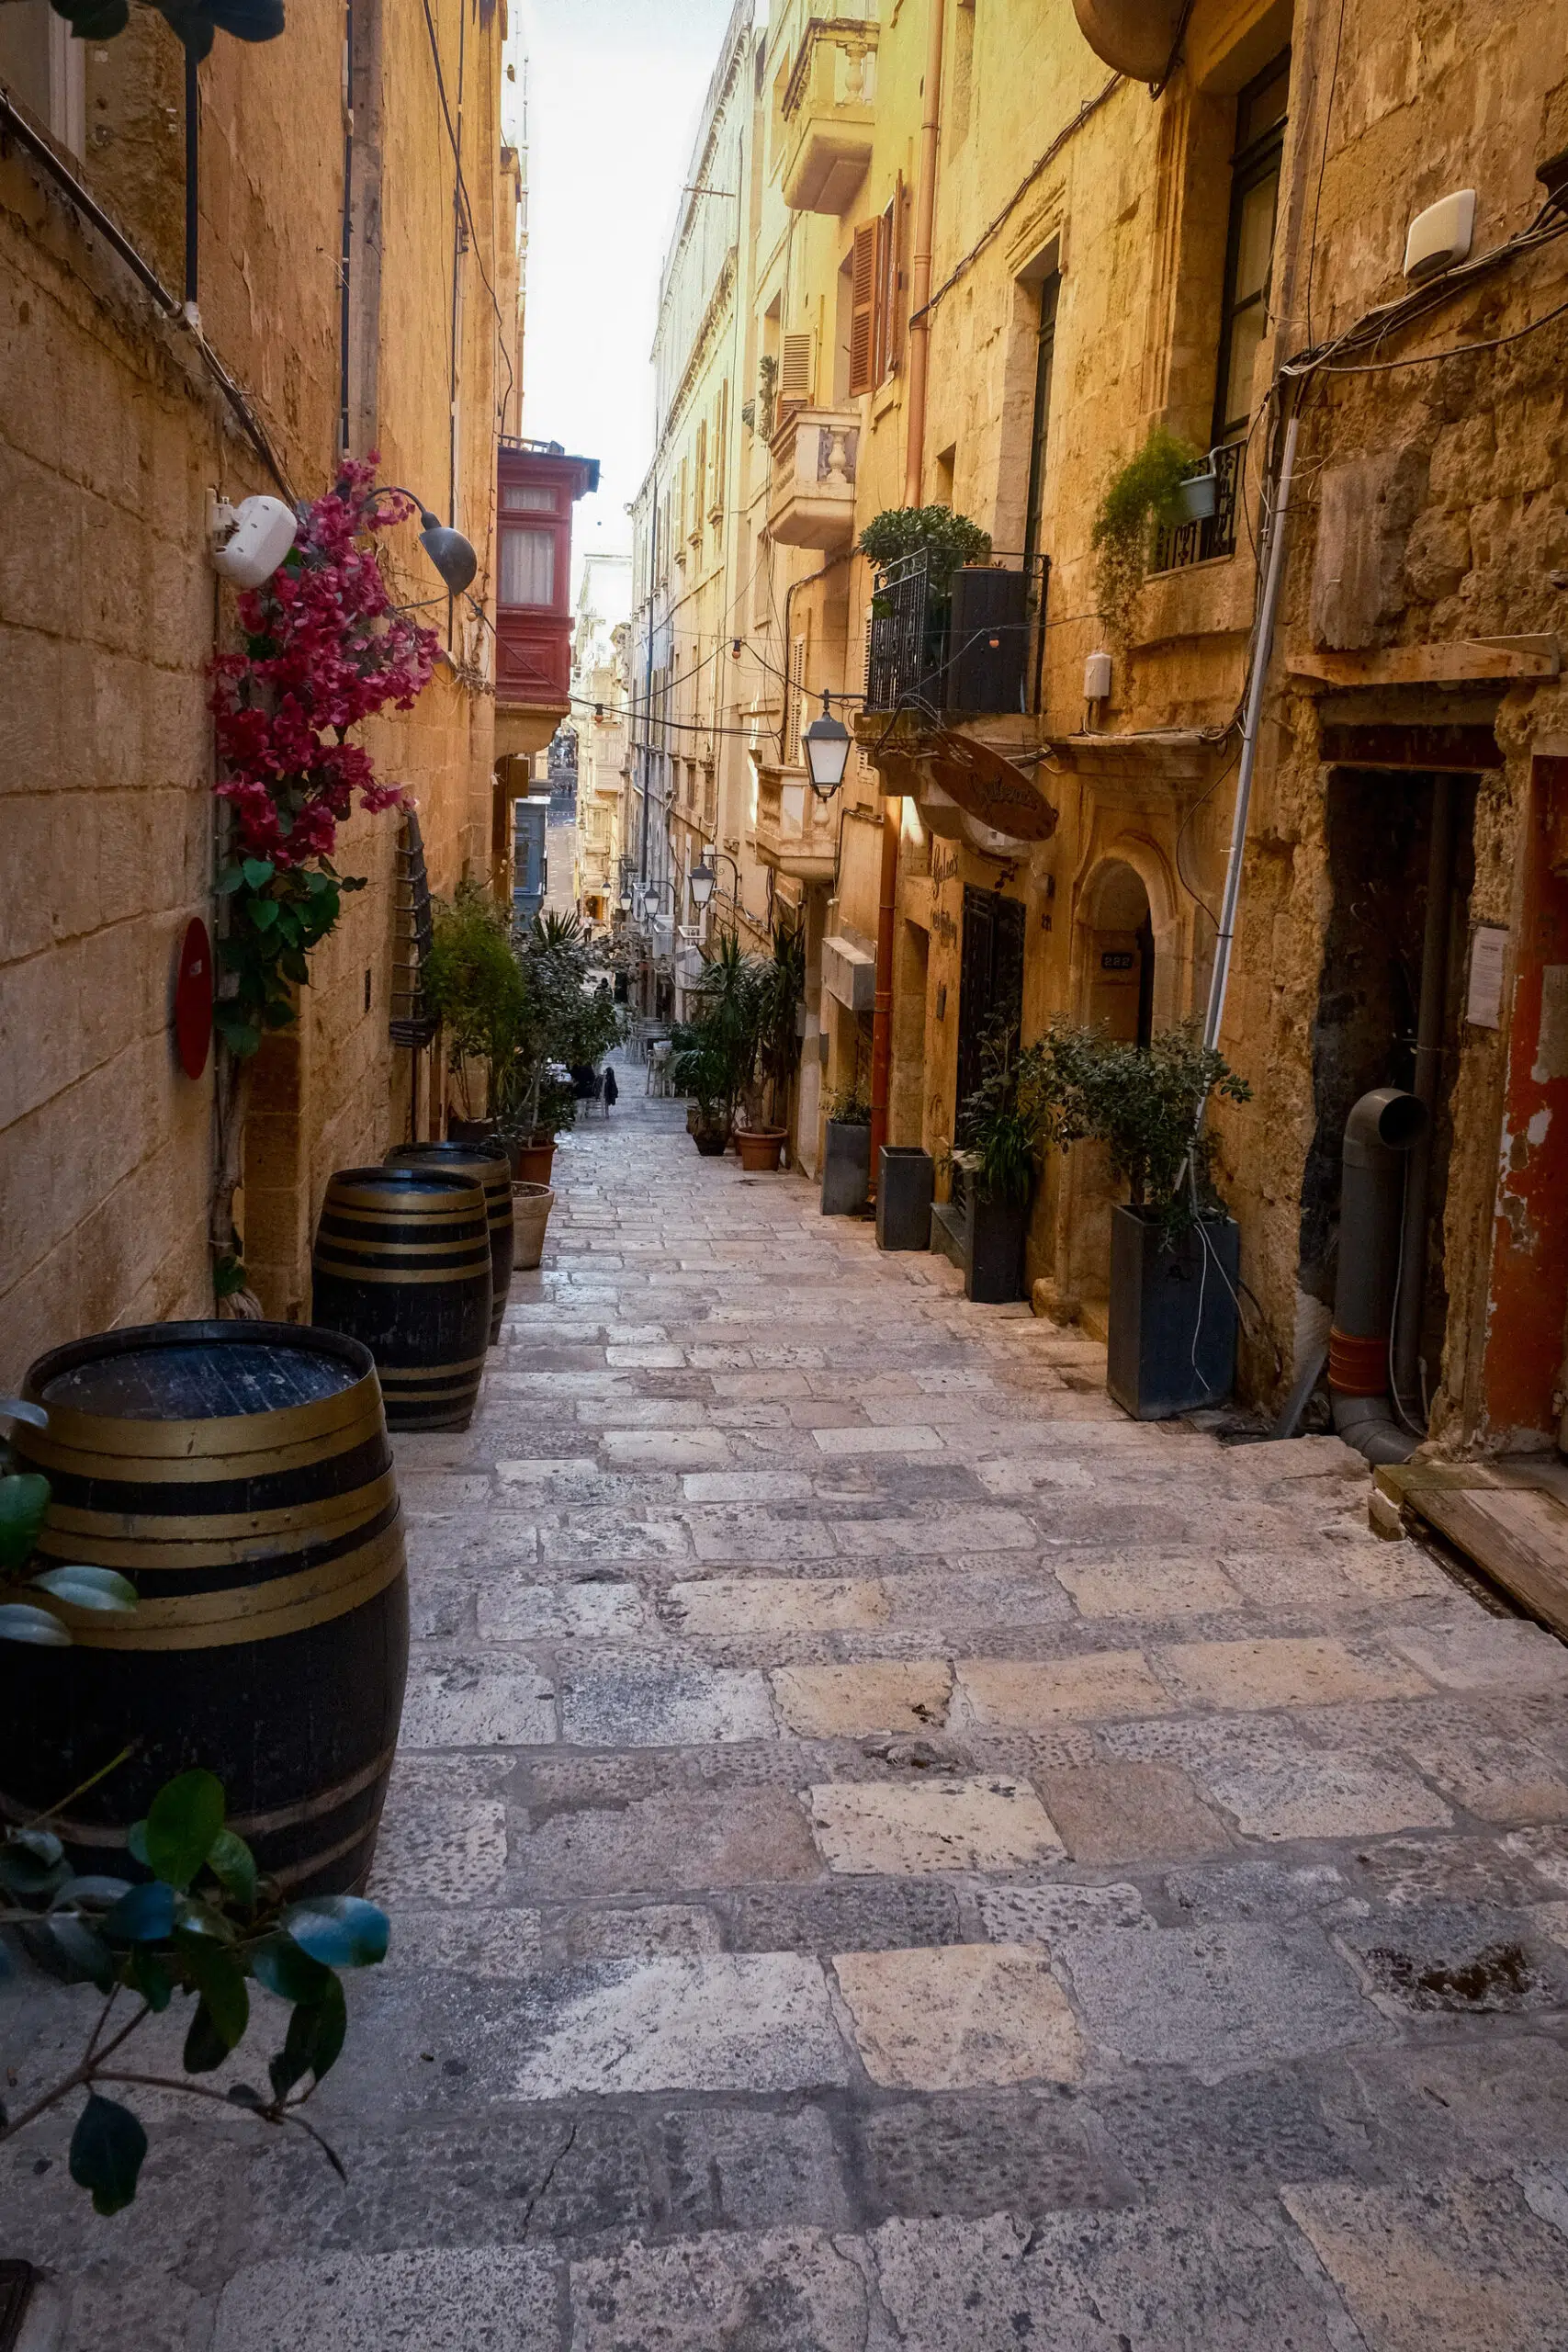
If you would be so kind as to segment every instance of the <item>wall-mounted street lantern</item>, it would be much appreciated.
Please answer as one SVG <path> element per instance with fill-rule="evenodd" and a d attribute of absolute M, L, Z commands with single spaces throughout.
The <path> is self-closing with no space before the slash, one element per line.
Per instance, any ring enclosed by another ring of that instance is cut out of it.
<path fill-rule="evenodd" d="M 689 885 L 693 899 L 699 911 L 706 908 L 713 896 L 717 877 L 705 857 L 689 874 Z"/>
<path fill-rule="evenodd" d="M 400 485 L 384 485 L 386 489 L 412 500 L 420 512 L 420 542 L 451 595 L 460 595 L 468 588 L 478 570 L 478 556 L 470 542 L 456 529 L 446 525 L 410 491 Z"/>
<path fill-rule="evenodd" d="M 843 785 L 852 739 L 847 728 L 831 714 L 829 695 L 824 692 L 822 713 L 806 729 L 802 739 L 812 788 L 818 797 L 826 801 Z"/>

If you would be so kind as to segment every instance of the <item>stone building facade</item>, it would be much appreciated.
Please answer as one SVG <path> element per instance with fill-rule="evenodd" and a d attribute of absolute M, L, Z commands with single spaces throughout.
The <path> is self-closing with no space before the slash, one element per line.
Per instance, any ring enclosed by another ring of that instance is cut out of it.
<path fill-rule="evenodd" d="M 1220 1044 L 1254 1099 L 1217 1113 L 1221 1187 L 1243 1231 L 1242 1395 L 1276 1404 L 1324 1345 L 1336 1273 L 1340 1136 L 1350 1102 L 1374 1083 L 1412 1084 L 1427 934 L 1441 935 L 1427 1054 L 1434 1114 L 1419 1319 L 1419 1377 L 1436 1441 L 1461 1449 L 1550 1445 L 1560 1409 L 1568 1250 L 1559 1047 L 1562 720 L 1556 629 L 1563 564 L 1561 177 L 1551 161 L 1568 142 L 1561 6 L 1481 9 L 1460 38 L 1439 7 L 1225 0 L 1137 10 L 1118 0 L 902 0 L 818 17 L 799 0 L 751 31 L 755 90 L 749 373 L 733 427 L 741 514 L 758 551 L 737 669 L 750 668 L 751 850 L 808 925 L 811 989 L 795 1144 L 814 1166 L 823 1094 L 870 1077 L 877 989 L 890 1001 L 889 1139 L 951 1149 L 983 1021 L 1088 1021 L 1131 1039 L 1202 1015 L 1209 997 L 1249 684 L 1265 664 L 1236 931 Z M 905 702 L 866 662 L 875 580 L 854 540 L 876 514 L 912 503 L 948 504 L 987 530 L 1028 649 L 1010 710 L 964 708 L 961 676 Z M 1156 535 L 1143 589 L 1122 616 L 1101 610 L 1093 533 L 1107 482 L 1162 427 L 1209 459 L 1213 513 Z M 1054 1312 L 1103 1318 L 1113 1186 L 1095 1149 L 1050 1164 L 1032 1212 L 1027 1272 Z M 836 806 L 807 790 L 798 733 L 824 689 L 859 703 L 856 752 Z M 1261 559 L 1294 418 L 1280 609 L 1259 655 Z M 1448 198 L 1461 241 L 1406 265 L 1410 225 Z M 890 953 L 875 969 L 888 861 L 888 810 L 898 826 Z M 987 764 L 1015 796 L 1016 824 L 964 781 Z"/>
<path fill-rule="evenodd" d="M 188 148 L 183 51 L 157 13 L 139 8 L 116 40 L 73 43 L 42 0 L 4 10 L 0 75 L 43 155 L 13 135 L 0 141 L 0 436 L 13 522 L 0 589 L 0 665 L 6 680 L 5 1104 L 0 1113 L 0 1312 L 7 1385 L 42 1348 L 114 1323 L 212 1312 L 213 1068 L 186 1078 L 171 1048 L 174 959 L 192 917 L 215 923 L 216 807 L 207 664 L 234 642 L 233 594 L 209 564 L 209 501 L 264 492 L 310 498 L 331 485 L 338 452 L 379 449 L 381 480 L 408 486 L 472 539 L 479 559 L 473 597 L 492 615 L 496 435 L 517 419 L 517 174 L 498 135 L 504 10 L 492 0 L 432 0 L 430 17 L 372 1 L 291 10 L 284 37 L 254 47 L 220 37 L 197 73 L 197 138 Z M 356 816 L 340 836 L 342 869 L 369 880 L 315 957 L 296 1030 L 268 1040 L 255 1069 L 237 1207 L 253 1284 L 269 1313 L 306 1313 L 313 1217 L 332 1168 L 378 1156 L 410 1125 L 412 1059 L 389 1042 L 398 820 Z M 364 729 L 378 772 L 416 797 L 434 886 L 483 870 L 491 822 L 492 638 L 474 605 L 447 598 L 407 526 L 383 548 L 389 580 L 441 633 L 438 672 L 416 706 Z M 195 154 L 195 238 L 186 238 L 187 153 Z M 114 224 L 132 259 L 93 220 L 93 206 Z"/>

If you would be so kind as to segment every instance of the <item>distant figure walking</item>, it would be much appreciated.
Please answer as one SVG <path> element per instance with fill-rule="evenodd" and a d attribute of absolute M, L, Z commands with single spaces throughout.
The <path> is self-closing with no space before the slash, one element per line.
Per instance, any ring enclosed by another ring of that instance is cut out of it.
<path fill-rule="evenodd" d="M 606 1116 L 618 1099 L 618 1086 L 614 1068 L 607 1067 L 604 1075 L 603 1098 Z"/>

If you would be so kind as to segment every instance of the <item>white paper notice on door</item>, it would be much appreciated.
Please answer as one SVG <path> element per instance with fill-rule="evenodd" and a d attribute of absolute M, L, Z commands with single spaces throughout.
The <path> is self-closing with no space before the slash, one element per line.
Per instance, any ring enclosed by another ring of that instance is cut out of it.
<path fill-rule="evenodd" d="M 1507 931 L 1502 926 L 1481 925 L 1472 933 L 1470 972 L 1465 1017 L 1471 1024 L 1495 1029 L 1501 1026 L 1503 988 Z"/>

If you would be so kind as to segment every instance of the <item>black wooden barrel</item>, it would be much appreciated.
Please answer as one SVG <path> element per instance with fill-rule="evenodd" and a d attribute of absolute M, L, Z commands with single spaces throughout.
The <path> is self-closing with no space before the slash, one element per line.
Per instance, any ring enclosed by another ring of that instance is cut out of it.
<path fill-rule="evenodd" d="M 399 1147 L 387 1155 L 387 1165 L 434 1165 L 475 1176 L 481 1184 L 489 1205 L 492 1267 L 492 1290 L 490 1341 L 493 1345 L 499 1339 L 513 1272 L 513 1244 L 511 1167 L 503 1155 L 490 1153 L 482 1148 L 452 1140 Z"/>
<path fill-rule="evenodd" d="M 491 1322 L 492 1279 L 488 1204 L 477 1178 L 447 1166 L 378 1166 L 339 1170 L 329 1182 L 312 1255 L 312 1317 L 315 1325 L 355 1338 L 370 1350 L 379 1374 L 389 1427 L 399 1430 L 467 1429 L 479 1392 Z"/>
<path fill-rule="evenodd" d="M 369 1352 L 355 1340 L 306 1327 L 240 1321 L 171 1323 L 116 1330 L 52 1351 L 30 1367 L 23 1393 L 49 1411 L 47 1429 L 17 1426 L 15 1453 L 49 1479 L 53 1495 L 38 1548 L 50 1563 L 99 1563 L 130 1576 L 141 1597 L 133 1613 L 62 1610 L 74 1635 L 71 1648 L 0 1645 L 0 1810 L 14 1822 L 70 1799 L 55 1826 L 84 1869 L 124 1872 L 126 1834 L 164 1780 L 193 1766 L 211 1770 L 225 1784 L 231 1823 L 290 1892 L 357 1891 L 369 1869 L 398 1730 L 407 1664 L 408 1612 L 402 1525 L 378 1378 Z M 131 1742 L 135 1752 L 90 1789 L 70 1794 Z"/>

